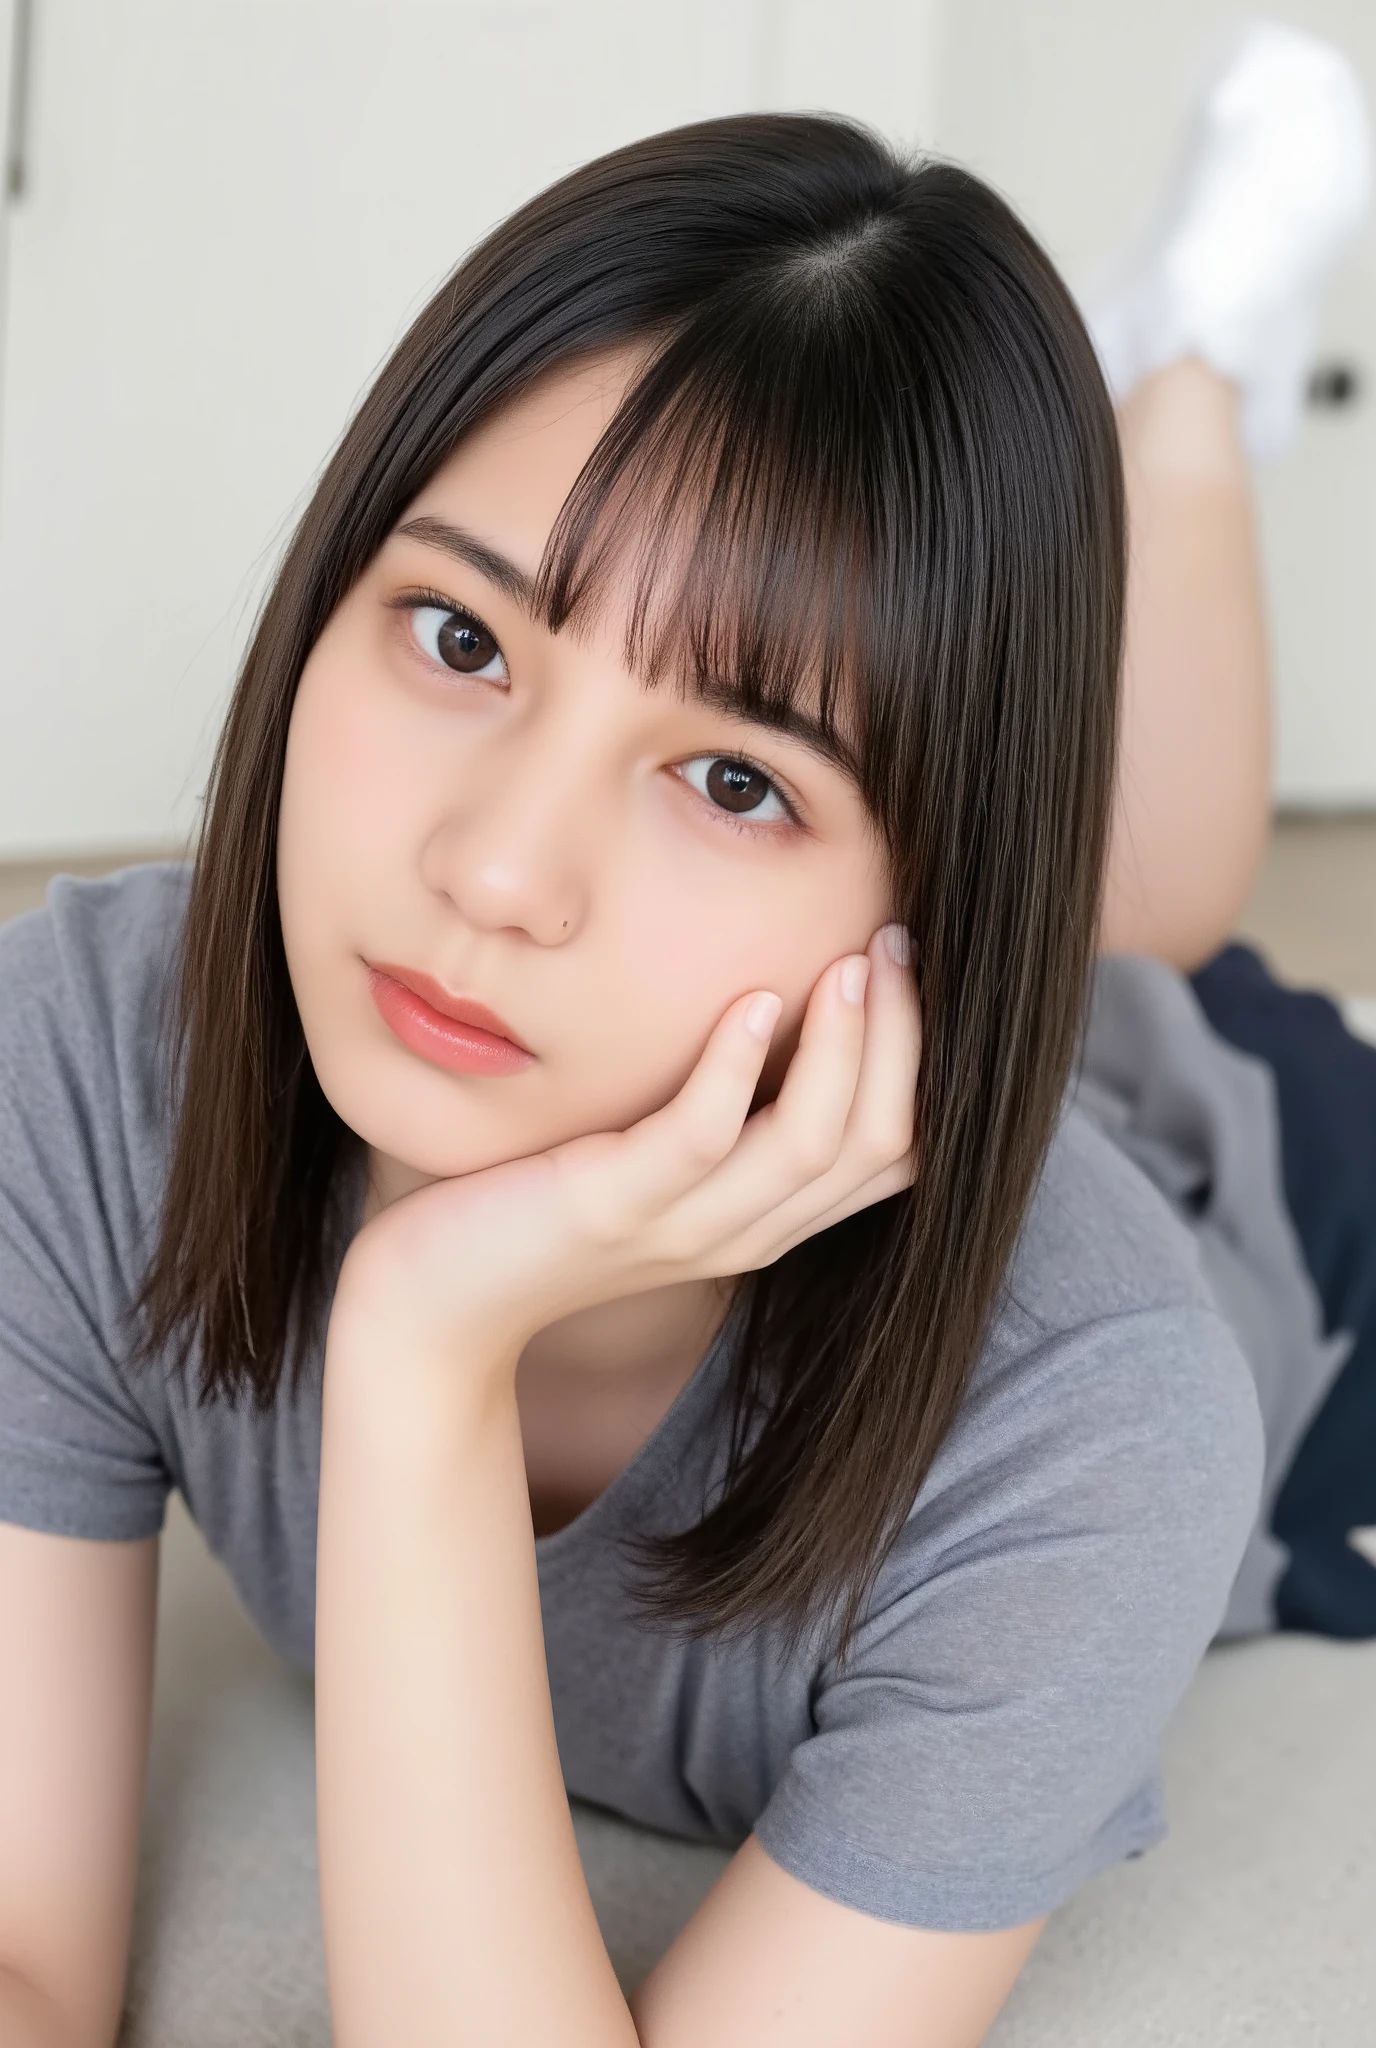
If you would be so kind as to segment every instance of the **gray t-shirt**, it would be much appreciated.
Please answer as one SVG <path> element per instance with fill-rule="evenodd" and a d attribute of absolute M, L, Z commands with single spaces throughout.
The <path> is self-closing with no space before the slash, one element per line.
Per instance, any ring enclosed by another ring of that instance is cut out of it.
<path fill-rule="evenodd" d="M 883 1568 L 844 1671 L 819 1642 L 787 1658 L 769 1629 L 731 1644 L 649 1629 L 627 1603 L 618 1534 L 695 1519 L 724 1468 L 725 1417 L 715 1400 L 729 1360 L 730 1324 L 654 1432 L 606 1491 L 567 1527 L 537 1543 L 548 1666 L 564 1775 L 570 1791 L 669 1832 L 736 1843 L 753 1829 L 778 1863 L 824 1894 L 890 1921 L 959 1931 L 1013 1925 L 1052 1911 L 1098 1869 L 1150 1847 L 1167 1832 L 1156 1756 L 1161 1733 L 1221 1623 L 1257 1517 L 1266 1453 L 1256 1377 L 1205 1283 L 1195 1239 L 1148 1176 L 1073 1103 L 1061 1122 L 962 1408 Z M 46 908 L 0 929 L 0 1520 L 92 1539 L 137 1539 L 161 1528 L 167 1489 L 177 1486 L 268 1642 L 302 1668 L 312 1665 L 322 1357 L 318 1336 L 294 1402 L 196 1406 L 193 1376 L 126 1368 L 122 1318 L 153 1240 L 169 1140 L 153 1066 L 157 1005 L 185 903 L 188 868 L 160 862 L 92 882 L 57 879 Z"/>

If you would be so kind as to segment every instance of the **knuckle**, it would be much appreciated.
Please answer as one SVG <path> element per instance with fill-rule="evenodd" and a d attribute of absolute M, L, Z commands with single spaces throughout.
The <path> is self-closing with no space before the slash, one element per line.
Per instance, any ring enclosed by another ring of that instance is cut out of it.
<path fill-rule="evenodd" d="M 840 1151 L 841 1133 L 815 1128 L 794 1133 L 788 1147 L 789 1162 L 798 1180 L 809 1181 L 819 1178 L 835 1164 Z"/>
<path fill-rule="evenodd" d="M 911 1111 L 877 1112 L 867 1123 L 861 1134 L 861 1143 L 865 1153 L 874 1163 L 876 1170 L 895 1164 L 904 1159 L 910 1150 L 913 1139 L 913 1120 Z"/>
<path fill-rule="evenodd" d="M 731 1134 L 724 1135 L 720 1129 L 705 1123 L 689 1126 L 684 1135 L 682 1151 L 685 1162 L 689 1167 L 704 1173 L 719 1163 L 730 1149 L 733 1139 Z"/>
<path fill-rule="evenodd" d="M 777 1232 L 748 1234 L 734 1241 L 727 1251 L 718 1260 L 716 1269 L 722 1272 L 738 1273 L 753 1272 L 774 1264 L 795 1241 L 792 1237 L 780 1237 Z"/>

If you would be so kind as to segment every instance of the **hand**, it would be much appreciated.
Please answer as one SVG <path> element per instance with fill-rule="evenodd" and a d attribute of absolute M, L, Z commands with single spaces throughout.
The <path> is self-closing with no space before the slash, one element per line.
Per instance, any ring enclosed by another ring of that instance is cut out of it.
<path fill-rule="evenodd" d="M 447 1369 L 462 1360 L 501 1361 L 512 1369 L 530 1336 L 577 1309 L 671 1283 L 748 1272 L 770 1264 L 802 1240 L 912 1183 L 913 1113 L 921 1046 L 920 1011 L 911 968 L 891 957 L 885 935 L 903 928 L 885 927 L 866 950 L 831 963 L 812 990 L 795 1050 L 775 1100 L 749 1114 L 781 1006 L 779 996 L 759 990 L 739 998 L 723 1014 L 688 1080 L 669 1103 L 622 1133 L 599 1133 L 465 1176 L 437 1181 L 393 1203 L 360 1231 L 346 1254 L 331 1319 L 366 1331 L 391 1354 L 419 1355 Z"/>

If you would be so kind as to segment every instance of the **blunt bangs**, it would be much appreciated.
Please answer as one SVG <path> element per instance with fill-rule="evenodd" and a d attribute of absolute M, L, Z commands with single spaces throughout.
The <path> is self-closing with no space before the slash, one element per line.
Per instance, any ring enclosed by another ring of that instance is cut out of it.
<path fill-rule="evenodd" d="M 894 364 L 880 378 L 857 369 L 857 354 L 876 338 L 865 333 L 863 305 L 841 330 L 834 320 L 809 320 L 812 286 L 782 270 L 763 291 L 755 282 L 712 301 L 661 348 L 627 394 L 580 474 L 551 532 L 537 580 L 536 603 L 552 631 L 595 616 L 616 584 L 628 597 L 624 660 L 651 688 L 667 682 L 768 726 L 803 708 L 875 810 L 881 797 L 867 746 L 874 653 L 866 629 L 886 567 L 882 537 L 883 478 L 863 459 L 893 427 Z M 904 459 L 900 444 L 881 467 Z"/>

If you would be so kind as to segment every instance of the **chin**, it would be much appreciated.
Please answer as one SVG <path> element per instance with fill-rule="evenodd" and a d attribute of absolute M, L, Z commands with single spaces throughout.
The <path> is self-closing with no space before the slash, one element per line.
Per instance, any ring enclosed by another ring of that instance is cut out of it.
<path fill-rule="evenodd" d="M 446 1117 L 397 1116 L 395 1105 L 368 1114 L 368 1107 L 355 1101 L 352 1116 L 337 1104 L 342 1120 L 377 1153 L 427 1179 L 445 1179 L 466 1176 L 543 1149 L 558 1141 L 554 1138 L 526 1140 L 508 1130 L 493 1131 L 484 1119 L 465 1119 L 463 1105 Z"/>
<path fill-rule="evenodd" d="M 403 1110 L 396 1101 L 369 1097 L 356 1087 L 334 1095 L 325 1090 L 342 1121 L 374 1151 L 425 1179 L 446 1179 L 466 1176 L 547 1150 L 583 1132 L 577 1129 L 537 1126 L 502 1116 L 500 1104 L 484 1105 L 481 1112 L 460 1098 L 441 1108 L 409 1106 Z"/>
<path fill-rule="evenodd" d="M 502 1078 L 455 1076 L 420 1061 L 406 1051 L 354 1044 L 313 1061 L 322 1090 L 341 1120 L 372 1150 L 427 1178 L 456 1178 L 545 1151 L 585 1135 L 626 1129 L 662 1105 L 676 1092 L 674 1080 L 657 1073 L 632 1093 L 625 1086 L 609 1091 L 606 1073 L 588 1076 L 575 1107 L 539 1068 Z"/>

